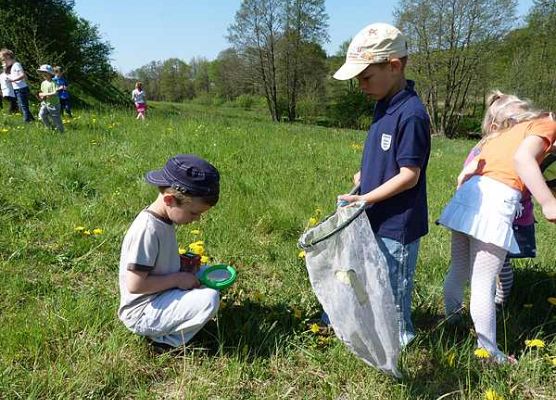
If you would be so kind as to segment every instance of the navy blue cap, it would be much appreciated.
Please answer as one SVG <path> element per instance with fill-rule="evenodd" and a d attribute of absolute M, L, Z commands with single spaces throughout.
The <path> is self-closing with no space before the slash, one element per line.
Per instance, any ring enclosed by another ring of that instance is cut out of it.
<path fill-rule="evenodd" d="M 211 164 L 195 155 L 191 154 L 180 154 L 168 160 L 166 164 L 162 170 L 149 171 L 144 178 L 150 183 L 157 186 L 162 187 L 166 186 L 171 187 L 185 194 L 193 196 L 207 196 L 219 194 L 219 182 L 220 178 L 218 170 Z"/>

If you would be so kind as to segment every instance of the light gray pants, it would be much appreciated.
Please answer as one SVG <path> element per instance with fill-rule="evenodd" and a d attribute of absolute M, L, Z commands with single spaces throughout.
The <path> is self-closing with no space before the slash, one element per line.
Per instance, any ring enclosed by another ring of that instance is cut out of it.
<path fill-rule="evenodd" d="M 61 117 L 60 109 L 60 105 L 53 105 L 42 102 L 39 113 L 39 118 L 47 128 L 52 129 L 56 129 L 60 132 L 64 132 L 64 128 L 63 123 Z"/>
<path fill-rule="evenodd" d="M 155 342 L 162 343 L 177 347 L 186 343 L 211 319 L 215 316 L 219 306 L 219 292 L 209 288 L 200 288 L 189 290 L 173 289 L 165 291 L 157 295 L 146 307 L 142 315 L 130 329 L 137 334 L 148 337 Z"/>

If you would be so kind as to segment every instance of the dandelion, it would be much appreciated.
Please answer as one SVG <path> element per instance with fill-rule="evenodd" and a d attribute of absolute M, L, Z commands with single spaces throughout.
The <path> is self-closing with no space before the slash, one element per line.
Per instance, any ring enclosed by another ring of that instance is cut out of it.
<path fill-rule="evenodd" d="M 556 297 L 550 297 L 546 299 L 548 300 L 547 301 L 552 305 L 556 306 Z"/>
<path fill-rule="evenodd" d="M 553 357 L 552 356 L 550 361 L 553 367 L 554 365 L 556 368 L 556 356 Z"/>
<path fill-rule="evenodd" d="M 523 308 L 527 308 L 529 309 L 533 307 L 533 304 L 527 303 L 529 304 L 525 304 L 524 303 Z"/>
<path fill-rule="evenodd" d="M 208 256 L 204 255 L 202 256 L 201 257 L 201 263 L 203 264 L 207 264 L 210 260 L 210 258 Z"/>
<path fill-rule="evenodd" d="M 92 231 L 93 235 L 99 235 L 103 234 L 103 229 L 99 228 L 96 228 Z"/>
<path fill-rule="evenodd" d="M 88 236 L 92 235 L 91 234 L 91 231 L 89 230 L 86 230 L 82 231 L 83 235 Z"/>
<path fill-rule="evenodd" d="M 78 226 L 73 229 L 77 232 L 81 232 L 85 231 L 86 228 L 83 226 Z"/>
<path fill-rule="evenodd" d="M 198 229 L 194 229 L 190 231 L 192 233 L 190 234 L 196 235 L 200 235 L 201 231 Z"/>
<path fill-rule="evenodd" d="M 303 251 L 303 250 L 298 253 L 298 258 L 301 259 L 305 259 L 306 254 L 305 251 Z"/>
<path fill-rule="evenodd" d="M 539 339 L 534 339 L 532 340 L 526 340 L 525 343 L 526 347 L 531 348 L 544 348 L 545 346 L 545 342 Z"/>
<path fill-rule="evenodd" d="M 317 218 L 315 217 L 311 217 L 308 222 L 309 227 L 310 226 L 313 226 L 317 224 L 318 222 Z"/>
<path fill-rule="evenodd" d="M 474 351 L 474 355 L 478 358 L 482 359 L 486 359 L 490 357 L 490 353 L 485 349 L 483 348 L 479 348 Z"/>
<path fill-rule="evenodd" d="M 320 328 L 318 324 L 316 323 L 312 323 L 310 327 L 310 331 L 314 334 L 318 334 L 320 332 Z"/>
<path fill-rule="evenodd" d="M 485 392 L 484 399 L 487 400 L 504 400 L 504 397 L 496 392 L 494 389 L 489 389 Z"/>
<path fill-rule="evenodd" d="M 351 146 L 352 149 L 356 151 L 359 151 L 363 149 L 363 146 L 361 144 L 357 143 L 352 143 Z"/>
<path fill-rule="evenodd" d="M 187 249 L 186 249 L 181 246 L 179 246 L 178 253 L 181 255 L 185 254 L 187 251 Z"/>
<path fill-rule="evenodd" d="M 204 255 L 205 250 L 203 241 L 197 241 L 190 244 L 189 243 L 189 248 L 191 252 L 197 255 L 201 255 L 200 256 Z"/>

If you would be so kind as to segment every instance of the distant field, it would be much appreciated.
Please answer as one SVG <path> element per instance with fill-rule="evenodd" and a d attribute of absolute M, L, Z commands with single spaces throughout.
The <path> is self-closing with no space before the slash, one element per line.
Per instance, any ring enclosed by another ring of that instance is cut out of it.
<path fill-rule="evenodd" d="M 556 296 L 556 228 L 538 215 L 538 259 L 517 262 L 515 286 L 510 303 L 498 323 L 499 343 L 520 359 L 517 367 L 486 367 L 473 356 L 474 338 L 470 329 L 455 330 L 436 323 L 442 315 L 442 283 L 449 264 L 449 233 L 433 223 L 451 196 L 458 171 L 473 141 L 434 139 L 428 175 L 431 232 L 422 242 L 414 296 L 414 318 L 419 337 L 402 355 L 403 380 L 395 381 L 357 360 L 336 338 L 313 333 L 308 322 L 321 314 L 295 243 L 317 208 L 332 213 L 336 196 L 350 189 L 352 175 L 358 169 L 365 132 L 268 122 L 261 112 L 227 108 L 157 104 L 144 124 L 134 120 L 133 111 L 110 110 L 78 112 L 64 134 L 46 131 L 39 123 L 23 127 L 20 117 L 0 117 L 0 398 L 73 399 L 81 398 L 172 399 L 483 399 L 490 388 L 506 399 L 555 399 L 556 393 L 556 309 L 546 299 Z M 128 332 L 115 316 L 119 300 L 117 281 L 120 244 L 126 230 L 136 214 L 153 200 L 157 192 L 141 178 L 146 171 L 161 167 L 171 155 L 190 152 L 208 158 L 222 173 L 222 200 L 200 223 L 177 229 L 181 246 L 201 238 L 213 259 L 235 265 L 239 273 L 238 283 L 224 293 L 217 321 L 208 325 L 181 356 L 153 354 L 145 340 Z M 525 340 L 543 339 L 545 348 L 526 349 Z M 103 232 L 87 236 L 74 230 L 79 226 Z M 191 229 L 201 229 L 199 237 L 192 234 Z"/>

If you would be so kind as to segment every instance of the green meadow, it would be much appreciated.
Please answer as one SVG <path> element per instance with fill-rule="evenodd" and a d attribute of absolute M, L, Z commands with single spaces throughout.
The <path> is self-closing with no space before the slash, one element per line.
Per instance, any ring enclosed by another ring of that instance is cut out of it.
<path fill-rule="evenodd" d="M 449 233 L 433 223 L 453 193 L 458 171 L 473 141 L 434 138 L 428 173 L 430 234 L 422 240 L 413 301 L 417 338 L 403 353 L 400 366 L 404 376 L 400 381 L 383 374 L 354 357 L 336 337 L 310 327 L 321 311 L 309 282 L 297 240 L 319 208 L 325 215 L 334 211 L 336 196 L 349 190 L 353 173 L 358 169 L 365 132 L 267 121 L 264 111 L 235 108 L 154 103 L 146 122 L 135 121 L 133 110 L 108 109 L 77 111 L 63 134 L 45 130 L 40 123 L 23 125 L 20 116 L 0 116 L 0 398 L 11 399 L 486 399 L 556 399 L 556 308 L 547 299 L 556 297 L 556 228 L 545 221 L 537 208 L 538 258 L 515 262 L 515 284 L 509 304 L 498 317 L 498 341 L 503 349 L 519 358 L 516 366 L 493 366 L 474 357 L 474 334 L 469 317 L 459 328 L 442 323 L 442 283 L 449 264 Z M 177 228 L 180 246 L 202 239 L 212 260 L 235 265 L 239 275 L 237 283 L 223 293 L 217 319 L 209 323 L 183 352 L 156 354 L 144 339 L 127 331 L 117 318 L 119 245 L 135 215 L 155 198 L 157 190 L 143 182 L 144 172 L 163 166 L 167 158 L 178 153 L 195 153 L 213 162 L 222 173 L 222 201 L 198 223 Z M 527 347 L 525 340 L 540 339 L 545 347 Z"/>

